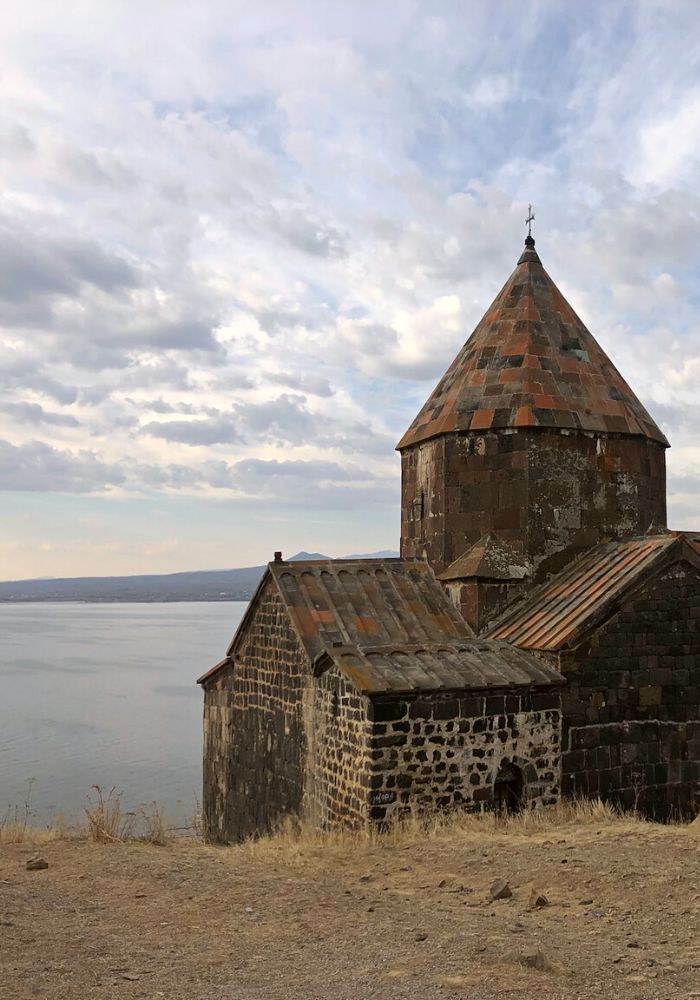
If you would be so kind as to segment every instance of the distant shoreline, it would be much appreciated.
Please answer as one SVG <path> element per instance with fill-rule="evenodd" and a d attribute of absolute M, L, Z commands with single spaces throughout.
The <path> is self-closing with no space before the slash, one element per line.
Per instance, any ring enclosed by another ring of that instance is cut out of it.
<path fill-rule="evenodd" d="M 210 596 L 170 597 L 161 596 L 148 598 L 144 597 L 111 597 L 107 598 L 95 597 L 44 597 L 10 598 L 0 597 L 0 605 L 35 604 L 164 604 L 187 603 L 222 603 L 249 602 L 253 594 L 244 596 Z"/>
<path fill-rule="evenodd" d="M 124 576 L 88 576 L 0 581 L 0 604 L 53 603 L 197 603 L 249 601 L 253 595 L 265 570 L 264 564 L 250 567 L 222 570 L 187 571 L 168 574 L 144 574 Z M 392 550 L 383 551 L 345 557 L 355 559 L 396 557 L 399 553 Z M 303 551 L 289 557 L 289 561 L 329 558 L 320 553 Z"/>

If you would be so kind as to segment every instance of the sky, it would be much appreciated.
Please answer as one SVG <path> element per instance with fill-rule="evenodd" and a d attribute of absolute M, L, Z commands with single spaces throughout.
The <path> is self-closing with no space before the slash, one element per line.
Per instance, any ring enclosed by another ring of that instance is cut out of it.
<path fill-rule="evenodd" d="M 512 270 L 521 251 L 528 203 L 534 204 L 536 246 L 547 270 L 669 437 L 669 526 L 700 528 L 700 7 L 695 0 L 551 2 L 393 0 L 199 1 L 27 0 L 2 11 L 0 54 L 0 578 L 165 572 L 256 564 L 302 549 L 333 555 L 398 547 L 400 465 L 395 445 Z"/>

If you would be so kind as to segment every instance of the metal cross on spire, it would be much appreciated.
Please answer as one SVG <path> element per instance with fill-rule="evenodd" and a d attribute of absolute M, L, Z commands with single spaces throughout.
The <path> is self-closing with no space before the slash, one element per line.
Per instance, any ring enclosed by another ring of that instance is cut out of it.
<path fill-rule="evenodd" d="M 535 220 L 535 216 L 532 212 L 532 206 L 530 203 L 528 206 L 528 215 L 525 221 L 528 226 L 528 238 L 531 238 L 531 222 Z"/>

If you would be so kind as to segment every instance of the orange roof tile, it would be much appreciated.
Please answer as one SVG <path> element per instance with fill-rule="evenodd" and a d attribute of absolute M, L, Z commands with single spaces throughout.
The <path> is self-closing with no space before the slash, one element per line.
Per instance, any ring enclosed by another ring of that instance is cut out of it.
<path fill-rule="evenodd" d="M 700 568 L 700 549 L 689 534 L 669 531 L 663 534 L 609 542 L 599 545 L 533 592 L 527 600 L 512 611 L 508 611 L 484 633 L 485 637 L 506 641 L 522 648 L 542 650 L 555 650 L 575 646 L 588 628 L 608 615 L 628 590 L 643 577 L 652 574 L 658 563 L 683 558 L 688 559 Z"/>
<path fill-rule="evenodd" d="M 490 427 L 552 427 L 551 410 L 566 411 L 566 416 L 559 416 L 556 426 L 600 432 L 612 432 L 646 437 L 668 446 L 664 435 L 586 327 L 560 293 L 542 265 L 531 237 L 514 271 L 398 445 L 399 450 L 448 431 L 484 430 Z M 532 407 L 525 423 L 521 402 Z M 530 378 L 537 371 L 537 384 Z"/>

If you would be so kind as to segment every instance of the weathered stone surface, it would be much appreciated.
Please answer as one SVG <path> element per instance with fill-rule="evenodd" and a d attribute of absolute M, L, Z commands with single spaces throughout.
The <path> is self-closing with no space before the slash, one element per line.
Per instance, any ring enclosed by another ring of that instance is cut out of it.
<path fill-rule="evenodd" d="M 29 871 L 35 871 L 49 869 L 49 862 L 44 858 L 40 856 L 33 856 L 26 861 L 26 869 Z"/>
<path fill-rule="evenodd" d="M 390 746 L 382 745 L 386 735 L 378 735 L 376 725 L 372 737 L 371 787 L 378 792 L 393 792 L 390 802 L 378 800 L 372 810 L 372 818 L 378 821 L 389 821 L 407 814 L 449 809 L 480 809 L 497 807 L 494 795 L 496 781 L 504 766 L 512 765 L 522 774 L 523 784 L 520 806 L 530 808 L 554 803 L 558 800 L 560 784 L 560 738 L 561 721 L 557 691 L 490 692 L 482 697 L 474 695 L 456 698 L 439 693 L 395 700 L 392 720 L 385 728 L 398 739 Z"/>
<path fill-rule="evenodd" d="M 496 879 L 490 887 L 489 892 L 490 899 L 495 901 L 506 899 L 512 897 L 512 891 L 507 880 L 501 879 Z"/>
<path fill-rule="evenodd" d="M 540 971 L 546 971 L 551 968 L 551 964 L 546 955 L 541 949 L 529 949 L 524 951 L 518 956 L 518 960 L 521 965 Z"/>
<path fill-rule="evenodd" d="M 700 784 L 700 572 L 685 562 L 669 567 L 633 595 L 578 648 L 557 658 L 567 683 L 562 692 L 563 732 L 562 785 L 565 795 L 599 797 L 628 809 L 636 808 L 659 819 L 695 815 Z"/>

